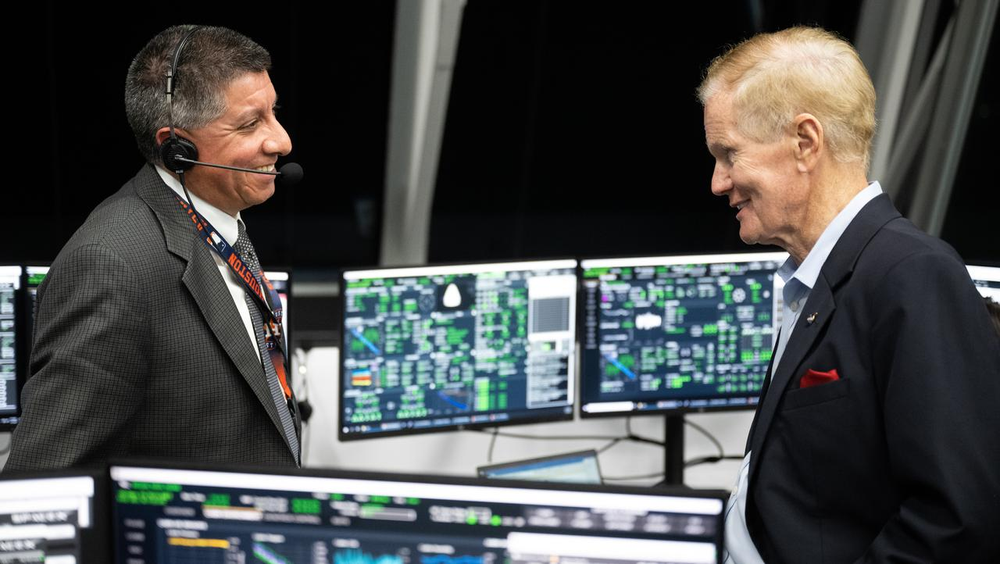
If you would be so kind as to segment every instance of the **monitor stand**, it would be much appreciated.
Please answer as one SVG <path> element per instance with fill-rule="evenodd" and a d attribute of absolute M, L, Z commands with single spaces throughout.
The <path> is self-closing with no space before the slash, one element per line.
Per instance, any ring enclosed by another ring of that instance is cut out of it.
<path fill-rule="evenodd" d="M 685 424 L 684 415 L 680 414 L 665 415 L 665 459 L 664 463 L 665 477 L 657 486 L 684 486 L 684 428 Z"/>

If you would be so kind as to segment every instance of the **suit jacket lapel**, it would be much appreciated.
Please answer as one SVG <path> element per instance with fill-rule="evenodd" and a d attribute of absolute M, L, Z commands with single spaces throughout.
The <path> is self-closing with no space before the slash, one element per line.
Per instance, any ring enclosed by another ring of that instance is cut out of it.
<path fill-rule="evenodd" d="M 763 441 L 766 436 L 785 390 L 791 383 L 794 376 L 800 373 L 800 365 L 831 318 L 836 306 L 829 286 L 821 274 L 815 286 L 810 292 L 805 307 L 795 325 L 776 370 L 773 373 L 768 392 L 762 400 L 749 443 L 751 452 L 760 453 Z M 752 476 L 761 456 L 752 456 L 750 474 Z"/>
<path fill-rule="evenodd" d="M 835 292 L 850 276 L 862 251 L 874 235 L 888 222 L 901 216 L 891 203 L 887 195 L 883 194 L 869 202 L 853 220 L 836 244 L 823 266 L 815 286 L 811 291 L 784 351 L 768 389 L 758 408 L 748 441 L 748 447 L 753 453 L 749 474 L 751 480 L 761 460 L 760 454 L 785 390 L 803 370 L 802 362 L 813 349 L 817 339 L 831 319 L 836 309 Z"/>
<path fill-rule="evenodd" d="M 151 165 L 147 165 L 137 176 L 137 192 L 155 213 L 164 231 L 167 250 L 185 260 L 188 265 L 181 279 L 198 305 L 209 327 L 261 403 L 283 438 L 288 442 L 260 361 L 247 332 L 227 286 L 220 276 L 218 266 L 202 239 L 195 236 L 194 226 L 177 202 L 172 190 L 162 182 L 157 172 Z"/>

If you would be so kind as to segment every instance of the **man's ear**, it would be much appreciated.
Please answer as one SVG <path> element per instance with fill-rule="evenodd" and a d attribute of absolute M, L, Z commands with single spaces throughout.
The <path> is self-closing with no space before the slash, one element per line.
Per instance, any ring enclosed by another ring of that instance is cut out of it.
<path fill-rule="evenodd" d="M 155 137 L 157 146 L 161 146 L 164 141 L 170 137 L 170 127 L 161 127 L 156 133 Z"/>
<path fill-rule="evenodd" d="M 795 144 L 794 154 L 799 172 L 810 172 L 816 167 L 825 150 L 825 137 L 823 128 L 818 118 L 807 112 L 796 116 L 793 121 Z"/>

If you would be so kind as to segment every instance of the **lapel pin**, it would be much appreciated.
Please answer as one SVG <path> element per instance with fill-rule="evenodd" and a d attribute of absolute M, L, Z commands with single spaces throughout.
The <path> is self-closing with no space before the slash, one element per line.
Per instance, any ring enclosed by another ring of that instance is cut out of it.
<path fill-rule="evenodd" d="M 818 316 L 818 312 L 815 312 L 808 316 L 807 320 L 808 324 L 812 324 L 816 320 Z"/>

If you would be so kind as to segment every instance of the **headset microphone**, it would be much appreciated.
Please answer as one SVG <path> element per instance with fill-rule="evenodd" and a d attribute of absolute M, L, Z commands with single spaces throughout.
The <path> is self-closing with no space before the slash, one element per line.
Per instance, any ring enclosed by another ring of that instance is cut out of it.
<path fill-rule="evenodd" d="M 171 158 L 174 163 L 183 163 L 187 166 L 206 166 L 240 172 L 275 176 L 285 186 L 291 186 L 298 183 L 304 175 L 302 167 L 297 163 L 292 162 L 284 164 L 278 171 L 263 171 L 233 166 L 203 162 L 175 154 Z"/>

